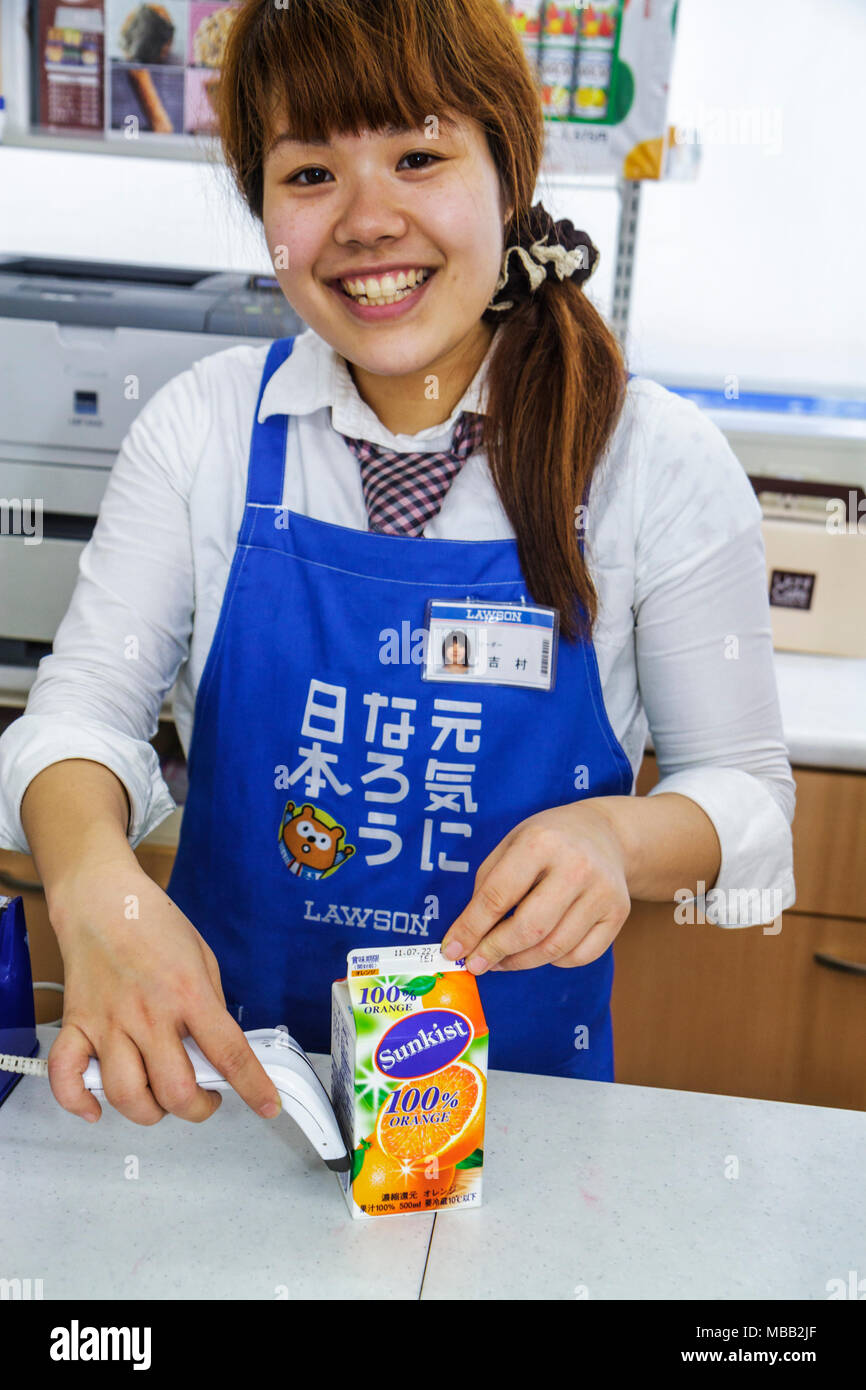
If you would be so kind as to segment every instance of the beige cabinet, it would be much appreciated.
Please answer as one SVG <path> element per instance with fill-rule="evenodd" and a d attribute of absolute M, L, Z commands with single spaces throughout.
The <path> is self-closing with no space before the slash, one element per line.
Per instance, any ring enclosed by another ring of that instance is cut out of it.
<path fill-rule="evenodd" d="M 796 904 L 783 914 L 781 932 L 766 935 L 761 927 L 726 928 L 708 924 L 681 925 L 674 921 L 674 904 L 636 903 L 615 944 L 613 1009 L 617 1081 L 629 1083 L 866 1110 L 866 775 L 795 768 L 797 803 L 794 825 Z M 645 794 L 658 779 L 654 757 L 647 756 L 638 781 L 638 794 Z"/>

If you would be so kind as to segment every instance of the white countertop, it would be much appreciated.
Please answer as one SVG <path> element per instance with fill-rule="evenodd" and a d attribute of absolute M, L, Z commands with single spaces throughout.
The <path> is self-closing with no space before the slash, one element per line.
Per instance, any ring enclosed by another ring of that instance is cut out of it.
<path fill-rule="evenodd" d="M 791 764 L 866 771 L 866 659 L 812 655 L 776 651 L 775 660 L 784 731 Z"/>
<path fill-rule="evenodd" d="M 864 1112 L 493 1071 L 489 1082 L 483 1206 L 471 1211 L 352 1221 L 338 1183 L 296 1126 L 283 1115 L 270 1122 L 257 1118 L 233 1092 L 225 1092 L 217 1115 L 199 1126 L 168 1118 L 153 1127 L 134 1126 L 102 1100 L 103 1116 L 93 1127 L 59 1109 L 44 1079 L 23 1077 L 0 1109 L 0 1247 L 4 1277 L 42 1277 L 44 1299 L 261 1299 L 288 1298 L 376 1299 L 827 1299 L 827 1281 L 866 1269 L 866 1205 L 863 1201 Z M 328 1088 L 330 1058 L 316 1055 L 311 1060 Z M 39 1026 L 43 1056 L 55 1030 Z M 139 1177 L 125 1177 L 132 1158 L 138 1162 Z"/>

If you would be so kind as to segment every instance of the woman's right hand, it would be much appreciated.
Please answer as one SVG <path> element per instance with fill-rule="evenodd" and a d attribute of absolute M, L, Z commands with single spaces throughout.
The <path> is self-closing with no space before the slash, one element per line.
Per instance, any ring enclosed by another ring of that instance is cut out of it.
<path fill-rule="evenodd" d="M 216 956 L 186 916 L 144 871 L 120 861 L 87 870 L 86 883 L 65 885 L 62 910 L 51 916 L 64 961 L 65 983 L 63 1023 L 48 1057 L 48 1074 L 54 1096 L 64 1109 L 93 1121 L 103 1113 L 93 1094 L 86 1090 L 81 1077 L 92 1055 L 99 1059 L 105 1096 L 111 1105 L 137 1124 L 152 1125 L 169 1113 L 194 1123 L 207 1119 L 221 1105 L 221 1094 L 196 1086 L 193 1066 L 181 1042 L 188 1035 L 252 1109 L 261 1114 L 269 1103 L 280 1109 L 279 1093 L 249 1045 L 239 1024 L 227 1013 Z"/>

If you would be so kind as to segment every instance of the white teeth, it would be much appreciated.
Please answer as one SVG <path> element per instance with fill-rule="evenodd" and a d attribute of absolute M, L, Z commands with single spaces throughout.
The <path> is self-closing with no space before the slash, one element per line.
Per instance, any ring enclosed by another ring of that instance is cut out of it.
<path fill-rule="evenodd" d="M 390 304 L 400 301 L 429 278 L 430 272 L 424 269 L 415 270 L 411 269 L 408 273 L 401 271 L 395 276 L 389 273 L 384 275 L 381 280 L 371 277 L 365 279 L 347 280 L 342 281 L 343 289 L 361 304 L 373 305 Z"/>

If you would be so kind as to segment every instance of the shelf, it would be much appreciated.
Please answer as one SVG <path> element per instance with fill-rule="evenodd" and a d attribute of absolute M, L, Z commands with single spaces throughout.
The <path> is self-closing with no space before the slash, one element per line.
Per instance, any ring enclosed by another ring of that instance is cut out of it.
<path fill-rule="evenodd" d="M 223 162 L 218 140 L 212 139 L 203 144 L 204 137 L 161 136 L 148 134 L 138 140 L 127 140 L 120 136 L 113 140 L 100 135 L 88 136 L 66 136 L 40 131 L 21 131 L 7 125 L 0 148 L 25 148 L 100 155 L 170 159 L 188 162 Z"/>

